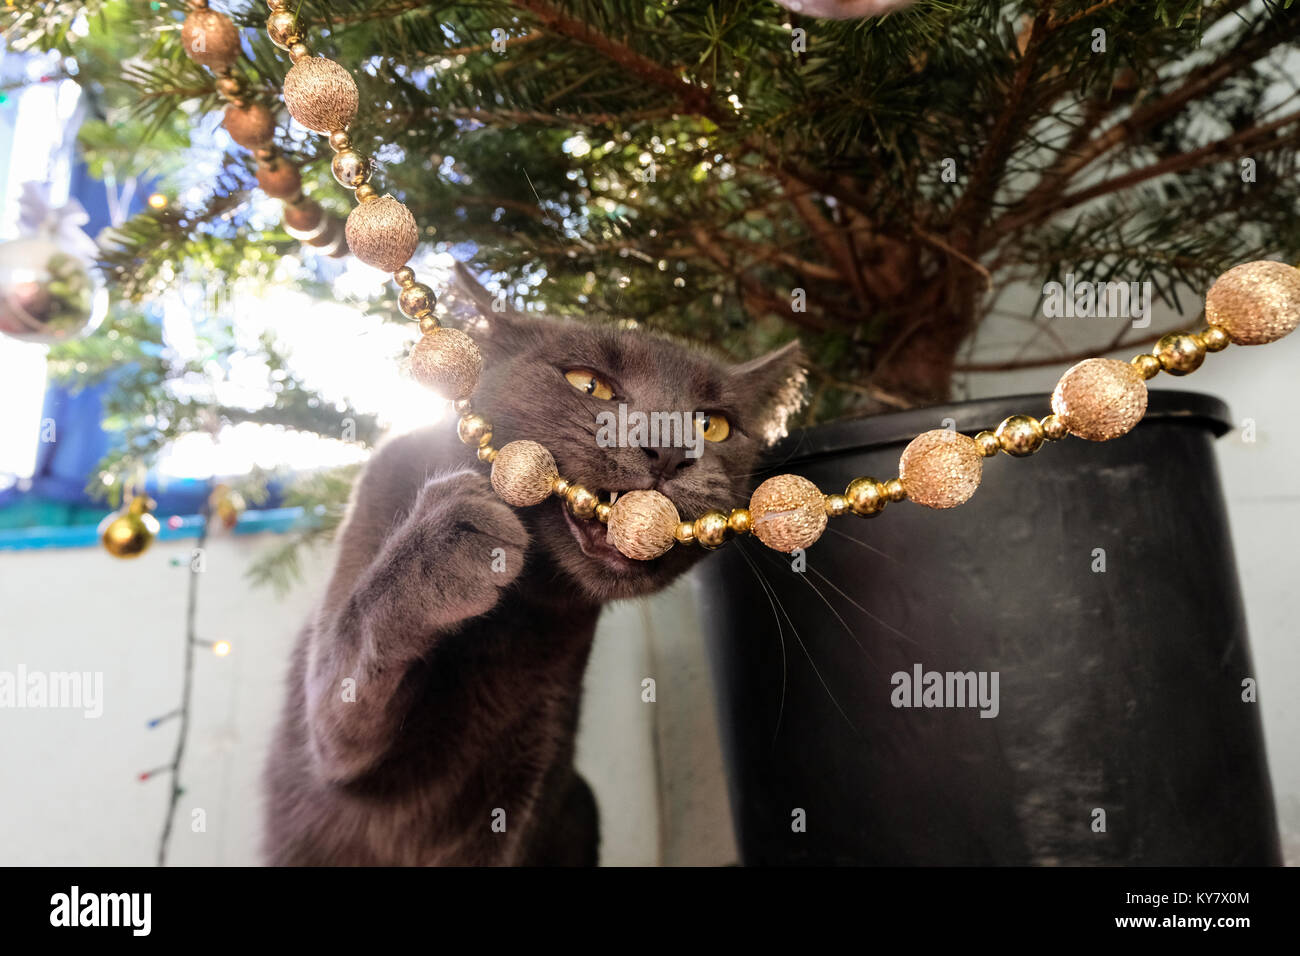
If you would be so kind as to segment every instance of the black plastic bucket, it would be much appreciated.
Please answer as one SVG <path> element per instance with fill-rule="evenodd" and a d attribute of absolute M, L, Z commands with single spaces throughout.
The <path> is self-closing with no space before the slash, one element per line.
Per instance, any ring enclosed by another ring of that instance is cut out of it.
<path fill-rule="evenodd" d="M 1153 390 L 1146 420 L 1129 435 L 1103 444 L 1068 438 L 1019 461 L 1001 454 L 985 462 L 983 484 L 968 504 L 945 512 L 897 502 L 875 518 L 841 517 L 806 555 L 806 568 L 748 538 L 731 542 L 699 569 L 738 844 L 743 864 L 987 865 L 991 864 L 1278 865 L 1281 855 L 1257 702 L 1243 701 L 1243 681 L 1255 678 L 1212 441 L 1231 427 L 1227 409 L 1217 398 Z M 902 448 L 915 434 L 953 422 L 966 435 L 992 427 L 1009 414 L 1047 414 L 1043 395 L 955 404 L 812 428 L 791 436 L 773 451 L 771 472 L 797 472 L 831 491 L 855 476 L 894 477 Z M 982 673 L 988 701 L 997 672 L 997 706 L 952 706 Z M 942 675 L 942 691 L 919 697 L 895 675 L 917 673 Z"/>

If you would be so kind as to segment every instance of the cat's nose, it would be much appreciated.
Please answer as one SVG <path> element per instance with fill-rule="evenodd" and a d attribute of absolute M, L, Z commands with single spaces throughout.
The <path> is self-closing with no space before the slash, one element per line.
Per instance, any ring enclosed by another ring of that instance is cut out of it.
<path fill-rule="evenodd" d="M 648 446 L 643 449 L 649 461 L 649 469 L 656 479 L 670 479 L 679 472 L 691 466 L 696 459 L 687 455 L 688 449 L 677 447 L 652 447 Z"/>

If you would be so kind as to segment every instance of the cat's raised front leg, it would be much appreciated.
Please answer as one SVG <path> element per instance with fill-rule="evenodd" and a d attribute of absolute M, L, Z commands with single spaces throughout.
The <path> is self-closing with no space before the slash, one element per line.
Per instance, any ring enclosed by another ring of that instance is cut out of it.
<path fill-rule="evenodd" d="M 435 652 L 438 641 L 491 610 L 521 571 L 529 536 L 515 513 L 495 496 L 485 476 L 466 470 L 435 478 L 422 486 L 410 511 L 389 534 L 352 588 L 338 591 L 333 605 L 328 600 L 319 617 L 307 660 L 305 702 L 313 754 L 324 777 L 334 783 L 353 781 L 383 759 L 408 712 L 417 682 L 410 679 L 411 665 Z"/>

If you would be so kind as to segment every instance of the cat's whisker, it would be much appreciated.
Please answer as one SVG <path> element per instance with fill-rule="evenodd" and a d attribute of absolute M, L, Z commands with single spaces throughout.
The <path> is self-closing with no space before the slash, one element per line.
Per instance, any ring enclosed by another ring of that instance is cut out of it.
<path fill-rule="evenodd" d="M 788 677 L 788 668 L 783 630 L 775 604 L 769 591 L 769 585 L 756 564 L 747 551 L 742 542 L 737 542 L 739 552 L 748 565 L 758 581 L 767 599 L 778 629 L 778 637 L 781 650 L 783 678 L 777 719 L 772 738 L 772 747 L 774 751 L 782 721 Z"/>
<path fill-rule="evenodd" d="M 921 647 L 917 641 L 871 612 L 850 597 L 816 569 L 810 567 L 811 571 L 824 581 L 829 586 L 861 612 L 875 622 L 914 646 Z"/>

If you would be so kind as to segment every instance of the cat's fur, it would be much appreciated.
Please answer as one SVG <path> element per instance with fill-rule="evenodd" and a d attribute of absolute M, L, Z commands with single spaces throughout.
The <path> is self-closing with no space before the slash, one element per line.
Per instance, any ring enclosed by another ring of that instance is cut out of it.
<path fill-rule="evenodd" d="M 595 864 L 598 838 L 595 800 L 572 764 L 581 685 L 598 614 L 605 602 L 660 590 L 700 557 L 701 549 L 679 547 L 651 563 L 627 560 L 605 542 L 603 525 L 569 519 L 556 497 L 530 509 L 512 509 L 493 495 L 484 466 L 445 423 L 391 441 L 374 456 L 358 485 L 338 541 L 339 556 L 323 602 L 299 635 L 292 661 L 287 699 L 266 772 L 269 800 L 264 854 L 276 865 Z M 636 332 L 488 312 L 476 333 L 486 364 L 474 405 L 493 422 L 497 445 L 525 436 L 549 447 L 564 475 L 594 490 L 658 489 L 685 515 L 743 504 L 748 478 L 767 436 L 784 423 L 801 380 L 797 345 L 735 368 L 680 345 Z M 621 401 L 640 411 L 722 411 L 732 422 L 732 435 L 691 461 L 679 449 L 603 448 L 596 445 L 596 413 Z M 565 381 L 563 370 L 580 367 L 598 371 L 617 387 L 612 404 L 586 395 Z M 494 548 L 505 555 L 505 572 L 493 570 Z M 504 811 L 505 833 L 492 828 L 496 809 Z M 348 679 L 355 681 L 355 702 L 344 700 Z"/>

